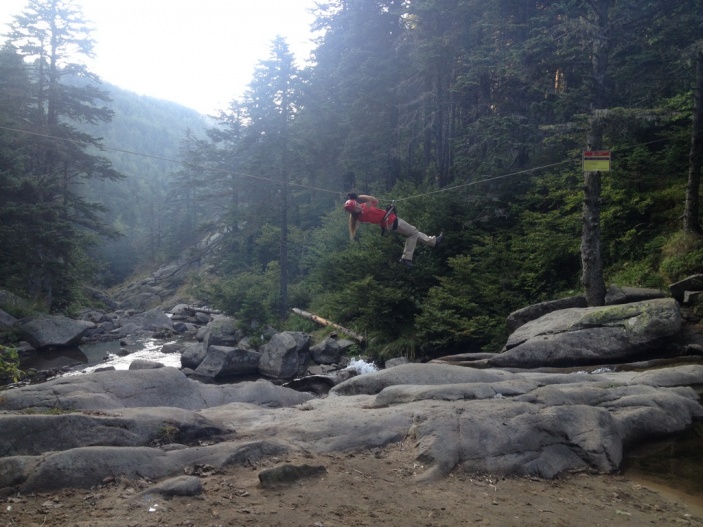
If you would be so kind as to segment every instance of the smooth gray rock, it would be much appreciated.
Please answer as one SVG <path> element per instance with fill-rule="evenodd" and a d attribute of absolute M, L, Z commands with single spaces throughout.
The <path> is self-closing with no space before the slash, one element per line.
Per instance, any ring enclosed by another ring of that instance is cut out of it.
<path fill-rule="evenodd" d="M 17 319 L 11 315 L 0 309 L 0 329 L 6 329 L 10 328 L 14 326 L 18 323 L 18 319 Z"/>
<path fill-rule="evenodd" d="M 211 346 L 222 346 L 235 347 L 244 334 L 239 327 L 239 323 L 234 319 L 230 317 L 219 316 L 212 321 L 208 326 L 208 330 L 205 335 L 203 342 L 206 350 Z"/>
<path fill-rule="evenodd" d="M 330 393 L 341 395 L 376 394 L 380 392 L 386 387 L 400 384 L 413 385 L 432 385 L 474 383 L 491 383 L 515 378 L 514 374 L 499 370 L 481 370 L 441 364 L 425 364 L 409 363 L 392 368 L 354 377 L 337 385 L 331 389 Z"/>
<path fill-rule="evenodd" d="M 173 323 L 168 315 L 158 308 L 153 308 L 142 313 L 134 314 L 128 317 L 124 318 L 121 322 L 122 327 L 126 329 L 132 324 L 144 331 L 159 331 L 164 330 L 173 331 Z"/>
<path fill-rule="evenodd" d="M 703 291 L 703 274 L 697 274 L 688 277 L 680 281 L 670 285 L 669 288 L 671 294 L 679 303 L 683 303 L 685 293 L 688 291 Z"/>
<path fill-rule="evenodd" d="M 385 406 L 424 400 L 436 400 L 453 401 L 511 397 L 525 394 L 539 388 L 537 383 L 522 379 L 515 379 L 492 383 L 474 383 L 431 385 L 397 385 L 384 388 L 376 397 L 374 405 Z"/>
<path fill-rule="evenodd" d="M 236 347 L 216 346 L 209 346 L 205 357 L 195 370 L 194 374 L 215 379 L 221 379 L 258 373 L 261 354 L 257 352 Z"/>
<path fill-rule="evenodd" d="M 185 344 L 178 342 L 170 342 L 163 345 L 160 351 L 165 354 L 174 353 L 182 353 L 185 348 Z"/>
<path fill-rule="evenodd" d="M 251 441 L 237 444 L 223 443 L 216 445 L 183 449 L 166 452 L 157 448 L 141 447 L 85 447 L 33 457 L 21 456 L 0 459 L 0 492 L 5 493 L 11 488 L 21 493 L 41 492 L 64 488 L 88 488 L 101 484 L 105 478 L 119 475 L 129 479 L 147 478 L 157 480 L 183 473 L 184 468 L 198 464 L 208 464 L 218 467 L 254 463 L 265 457 L 284 454 L 289 451 L 289 447 L 268 441 Z"/>
<path fill-rule="evenodd" d="M 611 285 L 606 293 L 605 302 L 606 305 L 613 305 L 638 302 L 660 298 L 666 298 L 668 295 L 663 291 L 656 289 L 646 288 L 623 287 L 615 285 Z"/>
<path fill-rule="evenodd" d="M 644 438 L 677 432 L 703 416 L 703 409 L 691 385 L 703 385 L 703 366 L 683 366 L 648 372 L 611 372 L 599 374 L 572 374 L 512 373 L 437 364 L 408 364 L 346 380 L 348 397 L 335 393 L 319 400 L 263 381 L 226 386 L 183 382 L 172 368 L 123 373 L 142 378 L 140 390 L 128 389 L 115 395 L 116 385 L 94 374 L 89 384 L 102 390 L 104 397 L 122 405 L 122 409 L 56 417 L 56 421 L 38 419 L 29 430 L 35 441 L 34 453 L 49 447 L 62 421 L 65 451 L 33 454 L 5 446 L 7 456 L 0 458 L 0 494 L 39 492 L 65 487 L 87 488 L 100 483 L 106 476 L 143 477 L 155 479 L 177 476 L 194 463 L 219 467 L 288 452 L 325 453 L 382 447 L 392 443 L 410 440 L 420 452 L 417 461 L 425 468 L 418 479 L 425 482 L 443 476 L 454 469 L 495 474 L 514 474 L 553 477 L 564 471 L 584 469 L 608 472 L 619 470 L 624 446 Z M 161 385 L 171 383 L 183 390 L 197 386 L 187 397 L 199 400 L 200 410 L 172 415 L 173 409 L 124 409 L 137 401 L 147 404 L 155 397 L 140 394 L 147 390 L 174 391 Z M 113 446 L 117 440 L 133 443 L 153 441 L 154 430 L 188 432 L 192 438 L 209 430 L 221 441 L 207 448 L 173 436 L 181 445 L 177 448 L 162 449 L 134 446 Z M 61 385 L 48 383 L 42 400 L 54 399 L 60 408 L 69 395 Z M 8 430 L 13 427 L 5 444 L 16 444 L 25 416 L 8 416 Z M 4 392 L 11 397 L 0 402 L 0 409 L 37 399 L 12 397 L 12 392 L 35 393 L 24 388 Z M 127 378 L 113 371 L 111 376 L 125 384 Z M 72 398 L 87 405 L 90 399 Z M 149 423 L 150 413 L 155 413 L 155 423 Z M 122 424 L 125 429 L 111 437 Z"/>
<path fill-rule="evenodd" d="M 411 362 L 408 358 L 404 357 L 398 357 L 391 359 L 387 360 L 384 364 L 384 368 L 388 369 L 397 366 L 404 364 L 410 363 Z"/>
<path fill-rule="evenodd" d="M 583 308 L 587 307 L 587 299 L 582 295 L 543 302 L 527 306 L 512 313 L 506 318 L 506 323 L 508 334 L 511 334 L 517 329 L 526 323 L 541 317 L 551 312 L 571 308 Z"/>
<path fill-rule="evenodd" d="M 204 342 L 204 341 L 208 334 L 209 330 L 209 328 L 205 327 L 200 327 L 196 333 L 195 338 L 198 342 Z"/>
<path fill-rule="evenodd" d="M 159 407 L 163 406 L 194 410 L 239 401 L 273 407 L 295 405 L 309 400 L 313 396 L 282 387 L 278 387 L 265 380 L 227 385 L 207 385 L 189 379 L 179 370 L 169 367 L 159 369 L 139 370 L 116 370 L 55 379 L 41 384 L 27 386 L 3 392 L 3 396 L 0 400 L 0 410 L 18 410 L 28 408 L 39 410 L 109 410 L 122 408 Z"/>
<path fill-rule="evenodd" d="M 190 306 L 186 304 L 181 303 L 176 305 L 170 309 L 170 313 L 175 317 L 187 318 L 192 315 L 193 311 Z"/>
<path fill-rule="evenodd" d="M 193 476 L 181 476 L 168 479 L 137 494 L 134 498 L 143 498 L 149 496 L 157 495 L 165 497 L 183 496 L 190 497 L 203 495 L 203 486 L 200 478 Z"/>
<path fill-rule="evenodd" d="M 132 447 L 148 445 L 153 443 L 190 442 L 230 432 L 230 428 L 212 422 L 195 412 L 176 408 L 160 407 L 148 408 L 124 408 L 117 412 L 102 412 L 94 415 L 78 413 L 64 414 L 0 414 L 0 428 L 3 432 L 0 436 L 0 457 L 31 455 L 39 455 L 45 452 L 67 450 L 88 446 L 109 446 Z"/>
<path fill-rule="evenodd" d="M 95 327 L 95 323 L 88 321 L 79 321 L 60 316 L 40 316 L 20 325 L 19 330 L 27 341 L 29 341 L 34 348 L 39 349 L 47 347 L 65 347 L 78 343 L 88 330 Z"/>
<path fill-rule="evenodd" d="M 679 306 L 674 299 L 666 298 L 613 306 L 568 309 L 552 312 L 522 326 L 510 335 L 505 346 L 505 351 L 486 361 L 489 366 L 498 367 L 529 368 L 551 366 L 567 366 L 621 362 L 652 350 L 667 338 L 675 335 L 681 330 L 681 315 Z"/>
<path fill-rule="evenodd" d="M 161 362 L 143 359 L 134 359 L 130 364 L 128 370 L 135 370 L 154 369 L 166 367 Z"/>
<path fill-rule="evenodd" d="M 310 348 L 312 359 L 316 364 L 339 364 L 343 351 L 337 340 L 332 338 L 326 338 L 320 343 Z"/>
<path fill-rule="evenodd" d="M 187 344 L 181 354 L 181 366 L 184 368 L 189 368 L 195 370 L 205 358 L 207 354 L 204 344 L 200 342 Z"/>
<path fill-rule="evenodd" d="M 471 473 L 511 474 L 536 476 L 550 478 L 565 470 L 590 469 L 609 473 L 621 463 L 622 447 L 614 421 L 606 409 L 583 406 L 575 407 L 540 407 L 535 405 L 491 399 L 474 402 L 482 411 L 456 412 L 449 408 L 439 408 L 418 424 L 415 434 L 419 438 L 419 448 L 423 453 L 420 458 L 431 466 L 422 476 L 422 480 L 431 480 L 444 476 L 457 467 Z"/>
<path fill-rule="evenodd" d="M 300 335 L 293 332 L 282 332 L 273 336 L 268 343 L 261 347 L 261 356 L 259 364 L 259 372 L 266 377 L 277 379 L 291 379 L 297 376 L 303 365 L 307 365 L 304 360 L 301 360 L 301 351 L 306 354 L 310 347 L 306 348 L 305 341 L 298 337 Z"/>
<path fill-rule="evenodd" d="M 314 477 L 320 477 L 326 474 L 327 470 L 324 466 L 298 465 L 285 464 L 284 465 L 261 471 L 258 476 L 260 484 L 263 488 L 274 488 L 278 486 L 290 485 L 302 479 L 308 479 Z"/>

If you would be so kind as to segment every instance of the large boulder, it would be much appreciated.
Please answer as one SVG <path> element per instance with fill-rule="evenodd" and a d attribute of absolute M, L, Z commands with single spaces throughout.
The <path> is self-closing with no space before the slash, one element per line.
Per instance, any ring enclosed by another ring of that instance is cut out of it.
<path fill-rule="evenodd" d="M 605 299 L 605 304 L 610 305 L 632 303 L 661 298 L 666 298 L 668 295 L 662 290 L 650 288 L 640 288 L 623 286 L 611 285 L 608 289 Z"/>
<path fill-rule="evenodd" d="M 209 346 L 204 359 L 195 370 L 195 375 L 216 379 L 224 379 L 234 377 L 254 374 L 258 373 L 261 354 L 255 351 L 248 350 L 235 347 L 217 346 Z"/>
<path fill-rule="evenodd" d="M 0 309 L 0 329 L 6 329 L 10 328 L 14 326 L 18 323 L 17 319 L 11 315 Z"/>
<path fill-rule="evenodd" d="M 123 321 L 123 325 L 133 323 L 145 330 L 150 331 L 173 330 L 173 324 L 170 317 L 159 308 L 154 308 L 145 312 L 133 315 Z"/>
<path fill-rule="evenodd" d="M 487 360 L 487 365 L 495 367 L 531 368 L 537 367 L 600 364 L 624 361 L 651 351 L 662 344 L 664 340 L 678 333 L 681 328 L 681 313 L 677 302 L 671 298 L 666 298 L 613 306 L 568 309 L 552 312 L 520 327 L 509 337 L 503 352 Z"/>
<path fill-rule="evenodd" d="M 186 345 L 181 354 L 181 366 L 184 368 L 189 368 L 195 370 L 205 358 L 207 353 L 203 344 L 199 342 L 194 343 L 190 343 Z"/>
<path fill-rule="evenodd" d="M 231 317 L 219 316 L 209 323 L 207 332 L 204 339 L 205 350 L 211 346 L 225 346 L 232 347 L 236 346 L 239 341 L 243 336 L 243 332 L 239 327 L 239 323 Z"/>
<path fill-rule="evenodd" d="M 669 288 L 672 296 L 680 303 L 684 303 L 685 294 L 686 292 L 697 291 L 703 291 L 703 274 L 697 274 L 688 277 L 680 281 L 670 285 Z"/>
<path fill-rule="evenodd" d="M 266 377 L 277 379 L 292 379 L 307 367 L 309 356 L 310 337 L 304 333 L 296 332 L 282 332 L 274 335 L 261 349 L 261 358 L 259 364 L 259 372 Z"/>
<path fill-rule="evenodd" d="M 325 365 L 339 364 L 342 358 L 344 350 L 336 339 L 332 338 L 327 338 L 320 343 L 310 348 L 312 359 L 316 364 L 327 364 Z"/>
<path fill-rule="evenodd" d="M 512 334 L 517 329 L 526 323 L 541 317 L 552 312 L 572 308 L 582 308 L 587 307 L 587 299 L 582 295 L 547 301 L 531 305 L 520 309 L 512 313 L 507 317 L 506 322 L 508 334 Z"/>
<path fill-rule="evenodd" d="M 65 347 L 78 343 L 88 330 L 95 327 L 95 323 L 88 321 L 78 321 L 62 316 L 42 316 L 30 320 L 20 325 L 20 331 L 24 337 L 34 348 L 39 349 L 49 347 Z"/>

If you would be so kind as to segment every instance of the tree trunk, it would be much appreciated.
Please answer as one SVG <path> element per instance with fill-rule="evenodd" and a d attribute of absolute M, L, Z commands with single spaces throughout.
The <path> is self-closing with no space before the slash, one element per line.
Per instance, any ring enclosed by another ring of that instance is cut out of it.
<path fill-rule="evenodd" d="M 582 218 L 583 223 L 582 228 L 581 254 L 582 264 L 582 280 L 584 285 L 587 302 L 589 306 L 600 306 L 604 304 L 606 292 L 603 276 L 603 264 L 601 252 L 600 231 L 600 209 L 601 177 L 600 172 L 585 172 L 584 196 Z"/>
<path fill-rule="evenodd" d="M 701 43 L 696 51 L 695 60 L 695 77 L 694 102 L 692 122 L 691 147 L 689 157 L 689 170 L 684 213 L 683 217 L 684 231 L 691 233 L 703 234 L 703 230 L 699 222 L 699 208 L 701 169 L 703 154 L 703 43 Z"/>
<path fill-rule="evenodd" d="M 282 190 L 281 232 L 280 245 L 280 300 L 281 318 L 284 319 L 287 313 L 288 297 L 288 175 L 287 168 L 284 168 L 284 184 Z"/>
<path fill-rule="evenodd" d="M 606 291 L 603 274 L 603 263 L 601 251 L 600 209 L 601 179 L 600 172 L 584 172 L 584 196 L 582 218 L 582 238 L 581 243 L 582 277 L 588 306 L 599 306 L 604 304 Z M 604 108 L 606 91 L 606 75 L 608 63 L 609 46 L 607 36 L 608 13 L 612 0 L 589 0 L 595 15 L 595 29 L 592 45 L 592 66 L 594 82 L 592 97 L 592 110 L 593 114 L 587 144 L 589 150 L 601 150 L 603 137 L 603 119 L 597 112 Z"/>
<path fill-rule="evenodd" d="M 303 317 L 313 321 L 321 325 L 326 326 L 330 326 L 336 328 L 354 338 L 359 342 L 363 342 L 365 340 L 363 336 L 351 330 L 344 327 L 333 322 L 308 312 L 297 308 L 292 308 L 293 312 Z"/>
<path fill-rule="evenodd" d="M 285 319 L 288 309 L 288 228 L 289 184 L 288 129 L 288 95 L 285 89 L 283 90 L 282 105 L 281 152 L 280 156 L 282 183 L 281 226 L 280 249 L 279 259 L 280 263 L 280 312 L 281 320 Z"/>

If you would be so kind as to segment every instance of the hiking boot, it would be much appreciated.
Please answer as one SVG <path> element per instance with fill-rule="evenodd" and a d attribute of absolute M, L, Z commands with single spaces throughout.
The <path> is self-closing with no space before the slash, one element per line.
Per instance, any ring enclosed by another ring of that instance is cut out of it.
<path fill-rule="evenodd" d="M 437 237 L 436 235 L 435 241 L 434 248 L 438 247 L 442 242 L 444 237 L 444 235 L 442 231 Z"/>
<path fill-rule="evenodd" d="M 412 261 L 413 260 L 405 259 L 401 258 L 400 261 L 407 269 L 412 269 L 414 265 Z"/>

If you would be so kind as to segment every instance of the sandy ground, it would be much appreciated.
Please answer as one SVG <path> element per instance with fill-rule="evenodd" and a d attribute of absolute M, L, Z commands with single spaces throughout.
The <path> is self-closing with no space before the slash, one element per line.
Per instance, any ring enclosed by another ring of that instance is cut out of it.
<path fill-rule="evenodd" d="M 100 488 L 75 490 L 69 489 L 37 495 L 10 497 L 0 513 L 0 526 L 123 527 L 174 526 L 203 527 L 228 526 L 295 526 L 318 527 L 353 526 L 425 526 L 429 527 L 477 525 L 512 526 L 609 526 L 618 525 L 647 526 L 684 525 L 703 526 L 703 497 L 679 493 L 638 478 L 615 475 L 569 474 L 555 480 L 511 477 L 505 478 L 455 473 L 440 481 L 421 485 L 414 482 L 414 475 L 423 471 L 410 447 L 396 443 L 382 450 L 352 454 L 339 454 L 272 460 L 258 466 L 228 468 L 202 477 L 204 492 L 200 497 L 141 497 L 136 494 L 152 484 L 146 481 L 110 481 Z M 285 463 L 325 466 L 326 474 L 273 489 L 261 488 L 258 477 L 261 470 Z"/>

